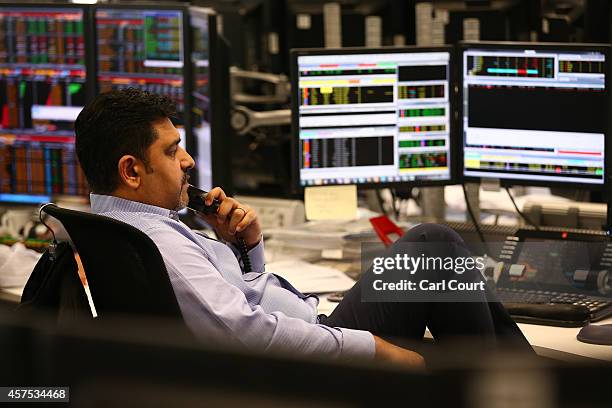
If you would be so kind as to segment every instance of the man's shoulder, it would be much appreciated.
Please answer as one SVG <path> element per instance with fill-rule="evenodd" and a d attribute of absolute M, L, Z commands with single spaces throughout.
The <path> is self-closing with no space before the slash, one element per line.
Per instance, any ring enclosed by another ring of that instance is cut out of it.
<path fill-rule="evenodd" d="M 143 212 L 131 212 L 111 211 L 98 214 L 124 222 L 146 233 L 157 231 L 167 231 L 170 233 L 179 233 L 183 226 L 180 222 L 169 218 L 154 214 Z"/>
<path fill-rule="evenodd" d="M 207 240 L 200 237 L 184 223 L 166 216 L 144 212 L 132 212 L 111 211 L 98 214 L 105 216 L 124 222 L 140 230 L 152 239 L 159 249 L 163 256 L 175 254 L 177 250 L 203 252 L 209 254 L 206 256 L 212 256 L 214 249 Z"/>

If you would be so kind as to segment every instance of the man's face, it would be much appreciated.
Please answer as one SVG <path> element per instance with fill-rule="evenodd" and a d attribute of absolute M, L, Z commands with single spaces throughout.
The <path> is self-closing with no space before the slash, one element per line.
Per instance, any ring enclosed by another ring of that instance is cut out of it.
<path fill-rule="evenodd" d="M 187 190 L 188 178 L 187 172 L 194 167 L 194 160 L 184 149 L 179 146 L 180 134 L 169 119 L 165 118 L 154 122 L 152 126 L 157 135 L 157 139 L 150 145 L 146 153 L 148 160 L 148 170 L 141 177 L 141 185 L 138 192 L 143 202 L 171 210 L 179 210 L 186 207 L 188 200 Z"/>

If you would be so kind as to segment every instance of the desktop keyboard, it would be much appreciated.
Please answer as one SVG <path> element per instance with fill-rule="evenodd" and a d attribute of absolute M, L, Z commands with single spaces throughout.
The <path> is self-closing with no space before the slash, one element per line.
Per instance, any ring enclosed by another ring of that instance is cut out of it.
<path fill-rule="evenodd" d="M 601 320 L 612 315 L 612 299 L 585 295 L 574 293 L 519 289 L 513 288 L 502 288 L 498 287 L 496 291 L 499 299 L 502 303 L 548 304 L 564 304 L 580 306 L 585 306 L 589 311 L 591 321 Z"/>

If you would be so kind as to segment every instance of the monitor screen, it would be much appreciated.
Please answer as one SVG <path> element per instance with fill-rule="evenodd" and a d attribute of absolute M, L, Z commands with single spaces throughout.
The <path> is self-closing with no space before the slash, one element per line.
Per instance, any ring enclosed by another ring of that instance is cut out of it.
<path fill-rule="evenodd" d="M 106 8 L 100 7 L 95 10 L 95 18 L 97 49 L 97 75 L 98 91 L 102 93 L 110 90 L 134 87 L 147 91 L 168 96 L 176 102 L 179 114 L 175 124 L 182 134 L 181 143 L 185 149 L 186 140 L 184 129 L 186 108 L 184 86 L 184 66 L 183 9 L 158 9 Z"/>
<path fill-rule="evenodd" d="M 450 76 L 450 52 L 446 47 L 435 50 L 390 48 L 377 50 L 296 51 L 293 83 L 294 89 L 294 118 L 299 164 L 299 185 L 304 186 L 343 184 L 372 185 L 406 182 L 432 184 L 449 181 L 451 177 L 450 164 L 451 101 Z"/>
<path fill-rule="evenodd" d="M 566 47 L 555 49 L 554 45 L 526 45 L 522 48 L 512 45 L 489 44 L 488 46 L 466 45 L 463 51 L 462 75 L 463 79 L 463 175 L 467 177 L 499 179 L 510 184 L 569 183 L 593 186 L 604 184 L 605 135 L 607 131 L 607 93 L 605 75 L 606 70 L 605 51 L 585 47 Z"/>
<path fill-rule="evenodd" d="M 64 7 L 14 7 L 0 6 L 0 109 L 0 202 L 37 203 L 49 201 L 52 195 L 85 195 L 89 191 L 75 154 L 73 123 L 86 102 L 87 92 L 84 22 L 83 9 Z"/>

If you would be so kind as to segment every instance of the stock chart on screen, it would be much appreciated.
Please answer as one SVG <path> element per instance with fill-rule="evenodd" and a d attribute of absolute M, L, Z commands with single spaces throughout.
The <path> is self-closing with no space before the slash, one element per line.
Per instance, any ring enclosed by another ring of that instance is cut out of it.
<path fill-rule="evenodd" d="M 450 125 L 452 116 L 450 110 L 450 51 L 421 51 L 416 49 L 409 51 L 385 51 L 366 53 L 344 50 L 333 53 L 297 55 L 297 78 L 294 84 L 298 89 L 298 114 L 299 178 L 301 186 L 332 184 L 378 184 L 382 183 L 446 181 L 450 179 Z"/>
<path fill-rule="evenodd" d="M 520 184 L 536 182 L 575 183 L 591 186 L 604 183 L 605 148 L 605 136 L 607 132 L 607 94 L 605 74 L 605 53 L 587 46 L 555 49 L 555 45 L 523 48 L 492 44 L 486 47 L 468 46 L 463 53 L 463 176 L 494 178 L 513 181 Z"/>
<path fill-rule="evenodd" d="M 74 152 L 74 138 L 73 123 L 86 101 L 86 74 L 84 20 L 83 12 L 80 8 L 0 7 L 0 113 L 0 201 L 29 202 L 35 203 L 45 201 L 53 194 L 82 195 L 87 193 L 87 187 Z"/>
<path fill-rule="evenodd" d="M 163 10 L 98 8 L 95 14 L 97 41 L 97 61 L 98 70 L 97 77 L 99 92 L 130 87 L 134 87 L 151 92 L 166 95 L 175 101 L 180 112 L 184 111 L 183 75 L 184 71 L 183 50 L 183 10 Z"/>

